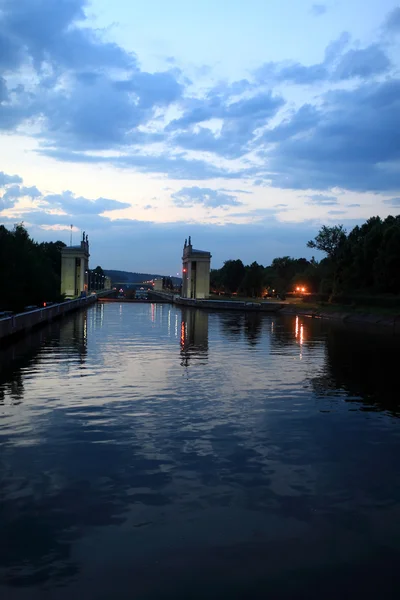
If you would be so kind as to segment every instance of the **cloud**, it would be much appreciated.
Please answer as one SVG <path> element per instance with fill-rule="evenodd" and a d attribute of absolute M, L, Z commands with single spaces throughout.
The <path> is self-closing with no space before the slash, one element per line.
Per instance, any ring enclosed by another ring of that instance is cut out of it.
<path fill-rule="evenodd" d="M 336 196 L 327 195 L 321 194 L 311 194 L 313 195 L 309 195 L 303 196 L 308 199 L 308 200 L 307 204 L 311 204 L 315 205 L 326 206 L 336 205 L 338 202 Z"/>
<path fill-rule="evenodd" d="M 283 62 L 270 62 L 266 63 L 257 69 L 255 73 L 257 80 L 261 83 L 272 80 L 278 83 L 289 83 L 297 85 L 310 85 L 330 79 L 332 75 L 332 71 L 337 61 L 350 40 L 350 34 L 344 31 L 337 39 L 333 41 L 326 47 L 324 59 L 321 63 L 317 63 L 312 65 L 303 65 L 298 62 L 289 61 Z"/>
<path fill-rule="evenodd" d="M 346 53 L 342 53 L 350 41 L 350 35 L 344 31 L 340 36 L 326 47 L 324 60 L 320 63 L 309 65 L 304 65 L 298 62 L 284 62 L 278 63 L 270 62 L 265 64 L 256 71 L 256 75 L 259 81 L 274 79 L 277 83 L 284 82 L 299 85 L 310 85 L 326 81 L 348 80 L 357 78 L 366 79 L 379 74 L 387 73 L 393 67 L 383 47 L 376 43 L 360 49 L 349 49 Z"/>
<path fill-rule="evenodd" d="M 136 57 L 116 44 L 105 41 L 98 31 L 89 26 L 85 11 L 86 1 L 82 0 L 3 0 L 0 16 L 0 54 L 4 73 L 12 73 L 13 83 L 19 76 L 20 84 L 11 90 L 11 82 L 0 78 L 0 98 L 3 102 L 0 118 L 0 129 L 11 130 L 29 120 L 34 121 L 40 126 L 37 136 L 45 147 L 79 150 L 103 150 L 127 145 L 148 143 L 154 140 L 154 136 L 141 132 L 138 128 L 152 120 L 160 107 L 166 107 L 181 97 L 184 87 L 178 80 L 181 74 L 176 68 L 163 72 L 149 73 L 139 70 Z"/>
<path fill-rule="evenodd" d="M 375 75 L 386 73 L 391 67 L 391 62 L 381 47 L 376 44 L 373 44 L 364 49 L 352 49 L 344 54 L 335 70 L 334 77 L 340 80 L 352 79 L 357 77 L 367 79 Z"/>
<path fill-rule="evenodd" d="M 24 197 L 28 197 L 32 199 L 35 199 L 41 196 L 41 192 L 34 186 L 30 187 L 26 187 L 14 184 L 7 188 L 0 200 L 0 210 L 13 207 L 20 198 Z"/>
<path fill-rule="evenodd" d="M 229 97 L 218 96 L 215 91 L 207 98 L 188 101 L 189 108 L 181 117 L 170 122 L 166 128 L 167 133 L 173 133 L 169 139 L 169 144 L 189 150 L 193 150 L 211 152 L 229 158 L 239 157 L 246 153 L 249 149 L 247 145 L 254 137 L 255 130 L 261 126 L 265 126 L 277 113 L 284 104 L 283 98 L 274 94 L 270 91 L 258 93 L 249 98 L 243 98 L 233 102 Z M 223 122 L 219 132 L 215 133 L 208 128 L 198 125 L 212 119 L 218 119 Z"/>
<path fill-rule="evenodd" d="M 323 4 L 313 4 L 310 10 L 311 13 L 315 16 L 320 16 L 324 15 L 327 11 L 327 6 Z"/>
<path fill-rule="evenodd" d="M 85 12 L 86 0 L 17 0 L 3 0 L 0 24 L 0 36 L 3 48 L 3 66 L 13 68 L 31 60 L 38 72 L 44 64 L 50 65 L 54 68 L 80 69 L 101 67 L 130 68 L 136 65 L 136 57 L 115 44 L 103 41 L 98 32 L 87 26 L 87 18 Z"/>
<path fill-rule="evenodd" d="M 71 151 L 48 149 L 43 149 L 38 152 L 48 157 L 65 162 L 88 163 L 98 164 L 109 163 L 119 168 L 135 169 L 144 173 L 157 173 L 166 175 L 172 179 L 194 179 L 198 180 L 211 179 L 238 179 L 252 176 L 258 170 L 253 167 L 232 170 L 218 166 L 204 160 L 186 158 L 183 154 L 175 155 L 165 152 L 158 154 L 133 153 L 119 156 L 103 156 Z"/>
<path fill-rule="evenodd" d="M 350 208 L 360 207 L 361 205 L 357 203 L 354 203 L 346 205 Z"/>
<path fill-rule="evenodd" d="M 400 197 L 394 197 L 396 198 L 392 198 L 383 200 L 383 203 L 392 206 L 400 206 Z"/>
<path fill-rule="evenodd" d="M 99 215 L 104 212 L 124 209 L 132 206 L 128 203 L 104 198 L 99 198 L 95 200 L 91 200 L 83 197 L 77 197 L 72 192 L 67 190 L 60 194 L 51 194 L 43 196 L 43 200 L 52 208 L 59 208 L 61 209 L 70 215 Z"/>
<path fill-rule="evenodd" d="M 328 211 L 328 214 L 331 215 L 339 215 L 346 214 L 346 211 L 344 210 L 332 210 Z"/>
<path fill-rule="evenodd" d="M 23 182 L 22 178 L 20 176 L 16 175 L 9 175 L 1 171 L 0 172 L 0 188 L 1 188 L 9 184 L 18 184 Z"/>
<path fill-rule="evenodd" d="M 215 209 L 216 208 L 222 208 L 232 206 L 238 206 L 242 204 L 242 202 L 238 201 L 236 196 L 231 195 L 221 191 L 208 188 L 202 188 L 196 186 L 192 187 L 184 187 L 179 191 L 172 194 L 171 197 L 176 205 L 182 208 L 189 208 L 195 205 L 201 205 L 207 208 Z"/>
<path fill-rule="evenodd" d="M 391 33 L 400 33 L 400 7 L 395 7 L 387 16 L 384 23 L 384 29 Z"/>
<path fill-rule="evenodd" d="M 335 187 L 358 191 L 382 191 L 398 190 L 400 186 L 400 171 L 398 166 L 400 159 L 400 146 L 398 142 L 398 132 L 400 128 L 400 79 L 391 78 L 381 82 L 363 83 L 356 87 L 346 90 L 334 90 L 325 94 L 320 105 L 314 112 L 307 123 L 299 117 L 299 111 L 295 112 L 285 125 L 285 138 L 280 131 L 281 142 L 264 153 L 266 170 L 264 178 L 269 179 L 273 186 L 284 188 L 325 190 Z M 297 127 L 297 119 L 304 124 L 303 128 Z"/>

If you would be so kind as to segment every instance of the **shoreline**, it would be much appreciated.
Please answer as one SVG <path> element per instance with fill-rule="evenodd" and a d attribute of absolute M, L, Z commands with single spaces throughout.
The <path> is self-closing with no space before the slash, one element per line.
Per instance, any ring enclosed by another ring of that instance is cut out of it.
<path fill-rule="evenodd" d="M 289 304 L 282 302 L 253 302 L 221 300 L 193 300 L 189 299 L 175 298 L 174 301 L 176 305 L 209 310 L 224 310 L 248 312 L 255 312 L 265 314 L 271 314 L 287 316 L 296 316 L 296 315 L 319 319 L 328 320 L 338 324 L 354 326 L 376 331 L 379 329 L 386 333 L 391 333 L 395 335 L 400 335 L 400 314 L 382 314 L 366 311 L 360 312 L 353 312 L 338 306 L 337 311 L 332 305 L 332 310 L 324 310 L 323 307 L 317 308 L 302 307 L 298 304 Z"/>
<path fill-rule="evenodd" d="M 384 328 L 387 333 L 390 328 L 393 334 L 400 335 L 400 315 L 383 315 L 366 312 L 359 313 L 347 311 L 339 310 L 326 311 L 319 309 L 302 308 L 298 306 L 291 306 L 287 305 L 278 313 L 284 315 L 291 316 L 300 315 L 318 319 L 329 320 L 346 325 L 352 325 L 377 328 Z"/>

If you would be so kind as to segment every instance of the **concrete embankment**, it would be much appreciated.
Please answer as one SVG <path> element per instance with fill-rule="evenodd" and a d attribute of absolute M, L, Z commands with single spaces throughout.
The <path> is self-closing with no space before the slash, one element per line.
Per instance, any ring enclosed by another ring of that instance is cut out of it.
<path fill-rule="evenodd" d="M 159 298 L 153 299 L 147 298 L 149 299 L 141 298 L 110 298 L 104 297 L 106 298 L 99 298 L 99 302 L 112 303 L 155 303 L 153 302 L 162 303 L 169 303 L 173 300 L 169 299 Z"/>
<path fill-rule="evenodd" d="M 339 311 L 325 311 L 318 309 L 303 309 L 299 306 L 295 306 L 285 305 L 279 314 L 291 316 L 298 315 L 327 320 L 344 325 L 349 326 L 366 329 L 376 329 L 380 328 L 389 333 L 400 335 L 400 315 L 383 315 L 368 313 Z"/>
<path fill-rule="evenodd" d="M 6 318 L 0 319 L 0 342 L 18 334 L 22 335 L 45 324 L 62 317 L 70 312 L 92 305 L 97 301 L 97 297 L 94 295 L 86 298 L 81 298 L 64 302 L 14 315 Z"/>
<path fill-rule="evenodd" d="M 283 303 L 266 301 L 268 302 L 251 302 L 231 300 L 213 300 L 189 299 L 177 297 L 175 301 L 176 304 L 189 307 L 209 309 L 212 310 L 227 310 L 272 313 L 280 312 L 285 305 Z"/>

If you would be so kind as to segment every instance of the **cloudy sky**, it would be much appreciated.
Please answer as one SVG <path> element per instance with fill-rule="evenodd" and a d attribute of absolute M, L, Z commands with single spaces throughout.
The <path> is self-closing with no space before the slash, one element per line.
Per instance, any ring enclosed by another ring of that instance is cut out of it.
<path fill-rule="evenodd" d="M 75 243 L 85 229 L 91 242 L 92 266 L 173 274 L 179 271 L 183 239 L 191 234 L 195 246 L 211 251 L 215 268 L 231 257 L 268 264 L 276 255 L 310 256 L 305 243 L 316 234 L 320 225 L 342 223 L 349 228 L 371 216 L 400 213 L 400 7 L 395 0 L 333 0 L 317 4 L 304 0 L 149 0 L 142 2 L 119 0 L 0 0 L 0 223 L 10 226 L 22 220 L 36 240 L 61 239 L 69 244 L 71 223 Z"/>

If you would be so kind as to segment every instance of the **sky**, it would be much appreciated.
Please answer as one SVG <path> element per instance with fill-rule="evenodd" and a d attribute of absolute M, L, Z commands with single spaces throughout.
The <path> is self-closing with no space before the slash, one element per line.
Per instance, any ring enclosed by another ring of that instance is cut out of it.
<path fill-rule="evenodd" d="M 212 266 L 217 268 L 230 258 L 267 265 L 277 256 L 312 257 L 306 246 L 322 225 L 343 224 L 348 230 L 372 216 L 400 213 L 400 6 L 397 1 L 333 0 L 321 4 L 302 0 L 181 0 L 134 2 L 127 0 L 0 0 L 0 223 L 10 227 L 22 221 L 36 241 L 62 240 L 69 245 L 72 224 L 73 243 L 78 243 L 84 230 L 89 236 L 92 267 L 175 275 L 180 272 L 183 242 L 190 234 L 195 247 L 212 252 Z"/>

